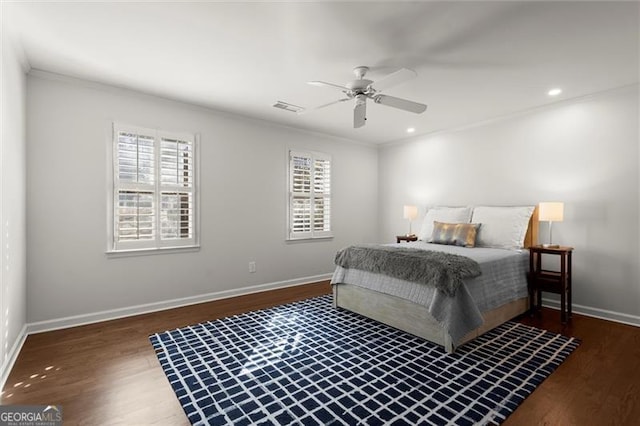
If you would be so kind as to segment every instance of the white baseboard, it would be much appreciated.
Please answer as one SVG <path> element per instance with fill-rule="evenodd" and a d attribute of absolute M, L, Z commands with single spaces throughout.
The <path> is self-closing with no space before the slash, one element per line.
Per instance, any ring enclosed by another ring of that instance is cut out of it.
<path fill-rule="evenodd" d="M 572 312 L 583 315 L 592 317 L 640 327 L 640 316 L 638 316 L 622 313 L 596 308 L 576 304 L 572 304 Z M 560 301 L 557 300 L 542 298 L 542 305 L 549 308 L 560 310 Z"/>
<path fill-rule="evenodd" d="M 93 313 L 31 323 L 27 324 L 27 334 L 32 334 L 90 324 L 105 321 L 175 308 L 243 295 L 276 289 L 312 283 L 330 279 L 332 274 L 319 275 L 271 283 L 262 284 L 238 289 L 216 292 L 153 303 L 138 305 Z"/>
<path fill-rule="evenodd" d="M 0 390 L 4 388 L 5 384 L 25 341 L 27 336 L 27 324 L 25 324 L 21 330 L 14 343 L 5 360 L 0 369 L 1 372 L 0 377 Z"/>

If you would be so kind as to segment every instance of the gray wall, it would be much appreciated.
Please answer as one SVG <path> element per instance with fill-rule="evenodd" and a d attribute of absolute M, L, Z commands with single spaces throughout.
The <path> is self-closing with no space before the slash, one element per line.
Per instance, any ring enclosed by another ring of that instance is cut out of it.
<path fill-rule="evenodd" d="M 0 384 L 6 372 L 5 368 L 12 351 L 17 344 L 26 321 L 26 224 L 25 213 L 26 203 L 25 199 L 26 171 L 25 148 L 25 120 L 26 78 L 21 61 L 7 35 L 3 33 L 2 42 L 2 91 L 1 100 L 2 104 L 1 129 L 1 194 L 0 243 L 1 249 L 0 316 Z"/>
<path fill-rule="evenodd" d="M 301 280 L 332 272 L 335 251 L 354 241 L 375 241 L 377 233 L 377 148 L 216 112 L 172 101 L 40 72 L 29 74 L 27 103 L 29 143 L 27 147 L 28 175 L 27 208 L 28 226 L 28 319 L 30 323 L 213 293 L 228 294 L 257 285 Z M 113 258 L 106 256 L 107 241 L 107 151 L 110 145 L 110 125 L 114 120 L 136 125 L 173 131 L 188 131 L 200 134 L 201 220 L 201 249 L 197 252 Z M 287 147 L 312 149 L 333 155 L 333 224 L 335 236 L 332 240 L 286 243 L 286 189 Z M 249 260 L 257 261 L 257 273 L 248 273 Z"/>
<path fill-rule="evenodd" d="M 35 72 L 28 79 L 28 189 L 27 194 L 28 252 L 28 322 L 36 322 L 210 294 L 230 294 L 264 284 L 300 281 L 331 272 L 334 251 L 353 242 L 393 241 L 396 234 L 406 232 L 407 224 L 402 218 L 402 204 L 432 205 L 527 204 L 556 200 L 565 201 L 565 221 L 554 226 L 554 241 L 575 246 L 574 299 L 576 309 L 589 314 L 640 324 L 639 211 L 638 87 L 624 88 L 460 129 L 385 145 L 381 149 L 216 112 L 121 89 Z M 107 152 L 112 120 L 150 127 L 197 132 L 201 135 L 201 250 L 193 253 L 117 258 L 106 257 Z M 286 181 L 286 147 L 315 149 L 334 155 L 334 240 L 300 243 L 285 243 Z M 249 275 L 247 262 L 255 259 L 259 272 Z M 542 223 L 541 238 L 546 239 L 546 224 Z"/>
<path fill-rule="evenodd" d="M 384 146 L 379 152 L 379 212 L 381 220 L 381 234 L 384 240 L 392 241 L 395 234 L 405 232 L 407 225 L 402 218 L 402 204 L 415 204 L 424 208 L 429 205 L 471 205 L 490 204 L 499 205 L 536 204 L 541 201 L 563 201 L 565 205 L 565 221 L 554 225 L 554 242 L 574 246 L 574 306 L 585 313 L 640 324 L 639 223 L 639 128 L 638 85 L 571 101 L 463 129 L 435 134 Z M 549 238 L 545 221 L 540 227 L 540 236 L 544 243 Z"/>

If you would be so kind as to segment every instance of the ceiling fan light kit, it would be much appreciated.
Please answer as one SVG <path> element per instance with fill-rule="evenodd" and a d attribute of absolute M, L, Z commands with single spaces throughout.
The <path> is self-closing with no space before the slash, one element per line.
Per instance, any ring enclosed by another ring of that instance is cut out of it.
<path fill-rule="evenodd" d="M 364 78 L 369 69 L 367 66 L 358 66 L 353 69 L 356 79 L 343 85 L 321 81 L 311 81 L 307 84 L 338 89 L 347 96 L 338 100 L 299 112 L 301 114 L 320 109 L 339 103 L 350 100 L 354 100 L 354 112 L 353 125 L 355 129 L 364 126 L 366 119 L 366 99 L 372 99 L 374 103 L 383 105 L 418 114 L 425 112 L 427 105 L 379 93 L 383 90 L 408 80 L 417 77 L 415 71 L 403 68 L 384 77 L 376 82 Z"/>
<path fill-rule="evenodd" d="M 364 126 L 366 119 L 366 96 L 363 94 L 359 94 L 355 96 L 356 103 L 355 101 L 354 114 L 354 128 L 358 128 Z"/>

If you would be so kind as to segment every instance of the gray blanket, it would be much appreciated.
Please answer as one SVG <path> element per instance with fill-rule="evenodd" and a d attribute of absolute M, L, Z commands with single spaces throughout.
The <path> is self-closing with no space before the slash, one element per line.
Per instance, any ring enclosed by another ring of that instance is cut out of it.
<path fill-rule="evenodd" d="M 364 270 L 370 272 L 383 274 L 408 281 L 413 281 L 432 286 L 449 296 L 454 296 L 458 288 L 462 284 L 464 279 L 476 277 L 481 274 L 481 268 L 477 262 L 467 257 L 450 253 L 393 246 L 371 245 L 354 245 L 341 250 L 336 254 L 335 264 L 344 268 Z"/>

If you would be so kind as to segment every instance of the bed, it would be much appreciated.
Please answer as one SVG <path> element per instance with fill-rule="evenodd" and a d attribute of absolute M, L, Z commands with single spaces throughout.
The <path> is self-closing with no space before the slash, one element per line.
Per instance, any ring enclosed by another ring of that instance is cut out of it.
<path fill-rule="evenodd" d="M 346 309 L 410 333 L 440 345 L 450 354 L 456 348 L 506 321 L 526 312 L 529 308 L 529 295 L 526 275 L 528 270 L 528 247 L 537 244 L 538 224 L 537 210 L 533 208 L 523 226 L 523 236 L 520 248 L 475 247 L 471 248 L 427 243 L 426 237 L 417 242 L 403 243 L 404 247 L 441 251 L 467 256 L 477 261 L 483 271 L 479 277 L 465 279 L 453 297 L 443 295 L 441 291 L 425 285 L 378 273 L 337 266 L 332 279 L 333 299 L 334 307 Z M 499 221 L 491 225 L 483 223 L 478 229 L 485 227 L 486 235 L 496 230 Z"/>

